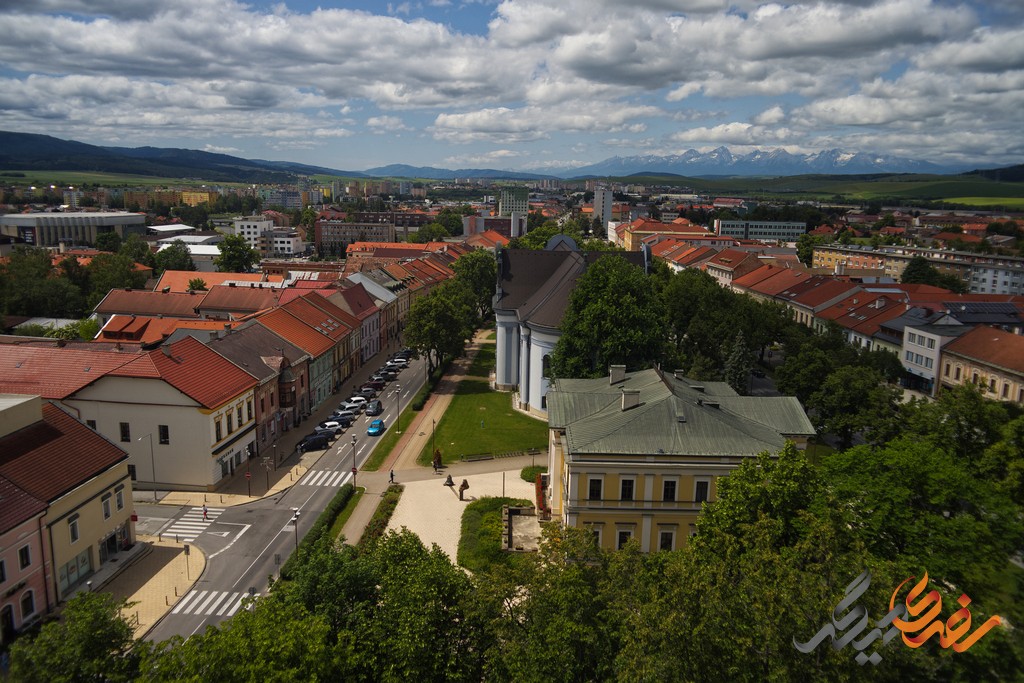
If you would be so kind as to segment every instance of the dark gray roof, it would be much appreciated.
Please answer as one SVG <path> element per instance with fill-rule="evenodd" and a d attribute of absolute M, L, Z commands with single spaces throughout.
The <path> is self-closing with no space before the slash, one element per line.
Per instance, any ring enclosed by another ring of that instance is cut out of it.
<path fill-rule="evenodd" d="M 612 385 L 607 378 L 585 380 L 557 379 L 547 396 L 550 427 L 565 429 L 569 454 L 676 455 L 719 457 L 734 456 L 752 456 L 764 451 L 775 451 L 783 446 L 788 436 L 811 436 L 815 431 L 797 400 L 792 397 L 746 397 L 738 395 L 722 383 L 700 383 L 689 379 L 664 376 L 652 369 L 627 374 L 625 381 Z M 623 390 L 639 390 L 640 405 L 626 410 L 621 408 Z"/>
<path fill-rule="evenodd" d="M 965 324 L 973 325 L 977 324 L 1000 325 L 1019 325 L 1022 321 L 1020 312 L 1014 303 L 1006 302 L 969 302 L 955 301 L 953 302 L 943 302 L 943 306 L 948 310 L 950 315 Z"/>
<path fill-rule="evenodd" d="M 279 371 L 279 359 L 283 356 L 289 366 L 308 358 L 308 354 L 262 325 L 251 322 L 247 322 L 224 336 L 216 339 L 204 341 L 212 350 L 241 368 L 260 381 L 266 380 L 277 375 Z"/>

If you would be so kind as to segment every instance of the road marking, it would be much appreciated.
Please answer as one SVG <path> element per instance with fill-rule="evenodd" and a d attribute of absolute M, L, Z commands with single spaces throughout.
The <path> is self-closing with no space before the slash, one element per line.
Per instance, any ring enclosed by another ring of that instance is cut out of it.
<path fill-rule="evenodd" d="M 250 525 L 242 525 L 243 527 L 236 535 L 231 541 L 230 543 L 220 550 L 210 555 L 208 559 L 212 560 L 216 556 L 233 546 L 236 541 L 252 526 Z"/>
<path fill-rule="evenodd" d="M 187 513 L 161 532 L 162 535 L 172 535 L 182 542 L 191 542 L 223 513 L 225 509 L 215 508 L 207 508 L 207 519 L 203 520 L 203 507 L 193 507 Z"/>
<path fill-rule="evenodd" d="M 346 479 L 350 473 L 346 471 L 328 470 L 311 470 L 298 482 L 300 485 L 324 487 L 338 487 L 345 483 Z"/>
<path fill-rule="evenodd" d="M 171 612 L 173 614 L 188 614 L 200 616 L 233 616 L 242 605 L 243 600 L 251 595 L 247 592 L 217 591 L 203 591 L 193 590 L 185 596 Z M 262 594 L 256 593 L 257 597 Z"/>
<path fill-rule="evenodd" d="M 286 532 L 290 532 L 295 533 L 294 528 L 287 522 L 284 527 L 275 535 L 265 547 L 256 557 L 253 561 L 241 574 L 239 578 L 232 587 L 236 587 L 243 579 L 248 572 L 262 557 L 277 540 L 279 536 Z M 310 494 L 304 502 L 296 508 L 300 513 L 303 508 L 315 494 L 315 492 Z"/>

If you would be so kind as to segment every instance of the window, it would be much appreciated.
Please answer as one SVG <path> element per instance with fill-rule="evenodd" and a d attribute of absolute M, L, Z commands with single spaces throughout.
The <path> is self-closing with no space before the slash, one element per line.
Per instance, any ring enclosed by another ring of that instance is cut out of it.
<path fill-rule="evenodd" d="M 933 359 L 929 357 L 925 357 L 924 360 L 924 366 L 930 370 L 933 366 Z"/>
<path fill-rule="evenodd" d="M 1009 395 L 1010 384 L 1008 382 L 1004 382 L 1002 392 L 1002 398 L 1006 399 Z"/>
<path fill-rule="evenodd" d="M 666 551 L 670 551 L 674 549 L 674 542 L 675 532 L 671 531 L 659 531 L 659 550 Z"/>
<path fill-rule="evenodd" d="M 95 431 L 96 429 L 96 421 L 94 420 L 86 420 L 86 426 Z"/>
<path fill-rule="evenodd" d="M 275 405 L 275 401 L 274 394 L 272 391 L 270 394 L 270 404 L 272 409 Z"/>
<path fill-rule="evenodd" d="M 23 570 L 31 565 L 31 550 L 29 545 L 25 545 L 19 549 L 19 567 Z"/>
<path fill-rule="evenodd" d="M 120 442 L 131 442 L 130 429 L 129 423 L 125 422 L 120 422 Z"/>
<path fill-rule="evenodd" d="M 240 404 L 237 408 L 237 422 L 240 428 L 243 423 L 243 410 Z"/>
<path fill-rule="evenodd" d="M 696 503 L 701 503 L 707 501 L 709 498 L 709 494 L 710 482 L 707 480 L 697 480 L 695 483 L 695 488 L 694 499 Z"/>
<path fill-rule="evenodd" d="M 128 472 L 131 480 L 134 481 L 136 480 L 136 469 L 135 465 L 130 464 L 126 467 L 128 467 Z"/>
<path fill-rule="evenodd" d="M 961 376 L 961 369 L 958 365 L 955 370 L 955 375 L 954 379 L 956 380 L 960 380 Z"/>
<path fill-rule="evenodd" d="M 588 500 L 595 501 L 600 501 L 602 497 L 603 480 L 599 478 L 590 478 L 588 484 L 589 489 L 588 492 Z"/>
<path fill-rule="evenodd" d="M 115 502 L 117 510 L 122 510 L 124 507 L 124 492 L 123 487 L 119 487 L 115 493 Z"/>
<path fill-rule="evenodd" d="M 995 378 L 991 378 L 989 382 L 989 390 L 994 393 L 995 393 L 996 389 L 996 380 Z"/>
<path fill-rule="evenodd" d="M 247 420 L 250 421 L 253 419 L 253 404 L 252 400 L 247 400 Z"/>
<path fill-rule="evenodd" d="M 167 445 L 170 443 L 169 436 L 169 427 L 166 425 L 158 425 L 158 439 L 159 443 L 163 445 Z"/>
<path fill-rule="evenodd" d="M 668 502 L 674 502 L 676 499 L 676 490 L 677 482 L 674 480 L 665 480 L 663 483 L 663 501 Z"/>
<path fill-rule="evenodd" d="M 634 479 L 622 479 L 620 486 L 620 499 L 623 501 L 632 501 L 634 498 Z"/>
<path fill-rule="evenodd" d="M 25 621 L 35 613 L 34 600 L 34 594 L 32 590 L 28 590 L 22 596 L 21 601 L 22 621 Z"/>
<path fill-rule="evenodd" d="M 621 550 L 633 537 L 633 530 L 619 530 L 617 533 L 617 549 Z"/>
<path fill-rule="evenodd" d="M 4 561 L 0 559 L 0 584 L 6 581 L 6 566 Z"/>
<path fill-rule="evenodd" d="M 262 397 L 260 399 L 261 413 L 265 412 L 266 408 L 265 407 L 265 399 L 266 398 Z"/>
<path fill-rule="evenodd" d="M 951 367 L 949 363 L 948 362 L 945 366 L 944 371 L 944 376 L 949 377 Z"/>
<path fill-rule="evenodd" d="M 908 349 L 905 353 L 905 359 L 910 363 L 913 359 L 913 352 L 909 350 Z"/>
<path fill-rule="evenodd" d="M 232 414 L 229 412 L 226 417 L 227 425 L 227 433 L 230 435 L 233 431 L 234 427 L 233 418 Z"/>
<path fill-rule="evenodd" d="M 936 344 L 936 343 L 935 339 L 930 338 L 926 338 L 926 345 L 928 349 L 934 349 Z"/>
<path fill-rule="evenodd" d="M 105 520 L 110 518 L 111 514 L 111 498 L 110 494 L 105 494 L 101 500 L 101 502 L 103 513 L 103 517 Z"/>
<path fill-rule="evenodd" d="M 973 372 L 972 375 L 972 383 L 973 383 L 977 385 L 979 382 L 979 375 L 977 372 Z"/>
<path fill-rule="evenodd" d="M 220 420 L 218 419 L 215 423 L 215 440 L 219 442 L 222 438 L 222 429 Z"/>
<path fill-rule="evenodd" d="M 70 541 L 72 544 L 78 541 L 80 536 L 78 521 L 78 515 L 74 515 L 68 520 Z"/>

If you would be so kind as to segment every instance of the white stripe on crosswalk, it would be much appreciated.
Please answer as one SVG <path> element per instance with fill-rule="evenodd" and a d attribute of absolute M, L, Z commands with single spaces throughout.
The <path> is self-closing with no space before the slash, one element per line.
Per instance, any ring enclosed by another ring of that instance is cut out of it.
<path fill-rule="evenodd" d="M 299 483 L 302 485 L 312 486 L 333 487 L 341 486 L 343 484 L 348 472 L 344 471 L 324 470 L 315 470 L 307 473 Z"/>
<path fill-rule="evenodd" d="M 172 610 L 171 614 L 188 614 L 200 616 L 233 616 L 242 605 L 243 600 L 250 595 L 246 592 L 216 591 L 206 591 L 192 590 Z"/>
<path fill-rule="evenodd" d="M 207 519 L 203 519 L 202 507 L 193 507 L 181 517 L 163 531 L 161 535 L 175 536 L 181 542 L 191 542 L 223 513 L 225 509 L 213 508 L 207 508 Z"/>

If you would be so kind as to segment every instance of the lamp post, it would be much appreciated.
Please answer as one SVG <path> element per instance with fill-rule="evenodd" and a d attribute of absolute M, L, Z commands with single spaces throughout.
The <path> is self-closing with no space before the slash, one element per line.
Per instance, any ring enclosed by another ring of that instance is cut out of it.
<path fill-rule="evenodd" d="M 294 524 L 295 547 L 296 551 L 298 550 L 298 527 L 300 512 L 297 508 L 293 508 L 294 513 L 293 517 L 290 521 Z"/>
<path fill-rule="evenodd" d="M 357 470 L 356 455 L 356 449 L 358 440 L 355 434 L 353 434 L 351 439 L 353 466 L 352 464 L 353 482 L 353 489 L 357 488 L 356 487 L 356 474 Z"/>
<path fill-rule="evenodd" d="M 158 502 L 156 486 L 157 479 L 155 469 L 155 461 L 153 444 L 152 439 L 152 433 L 139 437 L 136 441 L 140 441 L 145 438 L 148 438 L 151 458 L 151 470 L 153 485 L 153 492 L 154 502 Z"/>
<path fill-rule="evenodd" d="M 435 445 L 435 437 L 436 419 L 432 419 L 431 445 L 431 457 L 433 462 L 435 450 L 436 450 Z"/>
<path fill-rule="evenodd" d="M 277 456 L 277 445 L 276 440 L 273 445 L 274 461 L 274 470 L 276 471 L 278 465 Z"/>
<path fill-rule="evenodd" d="M 401 408 L 400 407 L 401 391 L 401 387 L 399 383 L 395 383 L 395 389 L 397 405 L 398 412 L 396 418 L 396 434 L 401 434 L 400 421 Z"/>

